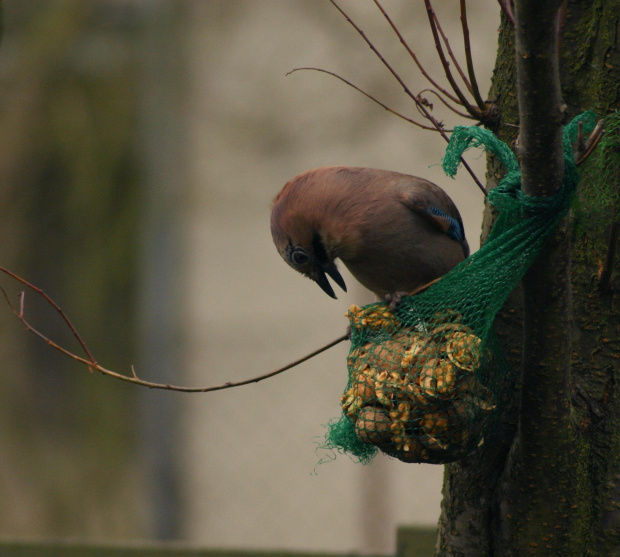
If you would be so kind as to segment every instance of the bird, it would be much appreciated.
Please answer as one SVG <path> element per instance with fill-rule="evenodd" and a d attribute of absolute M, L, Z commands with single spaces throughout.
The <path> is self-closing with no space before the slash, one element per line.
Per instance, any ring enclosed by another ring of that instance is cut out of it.
<path fill-rule="evenodd" d="M 357 281 L 381 299 L 388 301 L 399 298 L 442 276 L 467 257 L 469 250 L 461 217 L 455 204 L 440 187 L 425 179 L 387 170 L 342 166 L 331 166 L 308 170 L 289 181 L 274 199 L 271 210 L 271 232 L 277 250 L 287 264 L 316 283 L 330 297 L 337 298 L 328 276 L 346 292 L 347 287 L 336 263 L 340 259 Z"/>

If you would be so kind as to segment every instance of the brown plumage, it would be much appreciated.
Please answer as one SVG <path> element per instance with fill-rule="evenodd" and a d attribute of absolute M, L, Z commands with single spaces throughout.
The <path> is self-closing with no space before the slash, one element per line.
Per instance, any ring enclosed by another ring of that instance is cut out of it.
<path fill-rule="evenodd" d="M 275 245 L 286 262 L 298 271 L 316 281 L 327 294 L 336 297 L 326 274 L 346 290 L 345 284 L 336 267 L 335 260 L 339 258 L 361 284 L 381 297 L 409 292 L 443 275 L 470 254 L 458 210 L 447 194 L 439 187 L 424 179 L 385 170 L 348 167 L 323 167 L 303 173 L 286 184 L 272 204 L 271 229 Z"/>

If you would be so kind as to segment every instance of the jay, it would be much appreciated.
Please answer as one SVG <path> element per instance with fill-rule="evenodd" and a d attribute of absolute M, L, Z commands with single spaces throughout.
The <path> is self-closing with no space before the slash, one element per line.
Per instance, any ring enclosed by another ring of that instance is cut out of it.
<path fill-rule="evenodd" d="M 331 297 L 337 298 L 327 275 L 346 292 L 346 285 L 334 262 L 338 258 L 361 284 L 381 298 L 395 300 L 440 277 L 468 256 L 469 251 L 460 214 L 450 197 L 438 186 L 424 179 L 386 170 L 338 166 L 314 169 L 301 174 L 286 184 L 273 203 L 271 217 L 271 230 L 274 242 L 282 258 L 294 269 L 313 280 Z"/>

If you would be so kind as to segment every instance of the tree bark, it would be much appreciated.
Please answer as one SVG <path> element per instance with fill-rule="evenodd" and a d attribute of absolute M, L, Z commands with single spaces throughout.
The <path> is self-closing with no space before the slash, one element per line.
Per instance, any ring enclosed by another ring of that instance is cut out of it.
<path fill-rule="evenodd" d="M 620 377 L 620 306 L 616 300 L 620 282 L 609 261 L 618 265 L 617 253 L 612 249 L 617 241 L 619 164 L 617 148 L 615 156 L 596 153 L 580 169 L 583 175 L 571 216 L 561 224 L 523 281 L 523 293 L 515 291 L 496 320 L 496 327 L 506 354 L 520 383 L 496 430 L 479 451 L 463 461 L 446 466 L 437 555 L 615 555 L 620 545 L 620 404 L 616 386 Z M 567 2 L 559 63 L 556 28 L 561 1 L 516 1 L 516 29 L 502 21 L 494 81 L 489 98 L 497 103 L 501 119 L 494 133 L 515 148 L 521 163 L 524 192 L 533 195 L 552 195 L 560 186 L 564 165 L 560 142 L 562 123 L 589 108 L 603 116 L 618 108 L 620 96 L 620 59 L 617 36 L 620 20 L 620 0 Z M 495 186 L 503 171 L 494 160 L 489 161 L 488 187 Z M 494 220 L 493 209 L 487 208 L 483 223 L 487 234 Z M 607 260 L 609 284 L 601 288 L 599 277 Z"/>
<path fill-rule="evenodd" d="M 518 430 L 503 475 L 500 490 L 500 519 L 502 535 L 495 545 L 500 554 L 523 555 L 540 545 L 548 551 L 563 551 L 574 529 L 567 522 L 578 513 L 571 512 L 576 484 L 570 451 L 575 441 L 571 426 L 568 381 L 570 366 L 570 327 L 557 327 L 571 320 L 570 257 L 569 243 L 567 234 L 556 234 L 523 279 L 524 309 L 524 338 Z M 515 3 L 515 36 L 516 78 L 519 119 L 518 153 L 521 167 L 523 193 L 534 196 L 545 196 L 555 194 L 561 186 L 564 173 L 562 130 L 565 114 L 560 87 L 558 51 L 558 19 L 561 0 L 534 1 L 520 0 Z M 558 513 L 549 518 L 544 501 L 555 500 Z"/>

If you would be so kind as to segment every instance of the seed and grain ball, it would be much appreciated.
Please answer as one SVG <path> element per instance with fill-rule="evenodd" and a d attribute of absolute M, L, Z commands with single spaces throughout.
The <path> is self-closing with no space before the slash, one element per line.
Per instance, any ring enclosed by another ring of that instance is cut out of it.
<path fill-rule="evenodd" d="M 359 410 L 354 428 L 357 436 L 361 441 L 378 445 L 384 445 L 390 442 L 391 436 L 390 424 L 391 420 L 385 411 L 375 407 L 366 407 Z"/>

